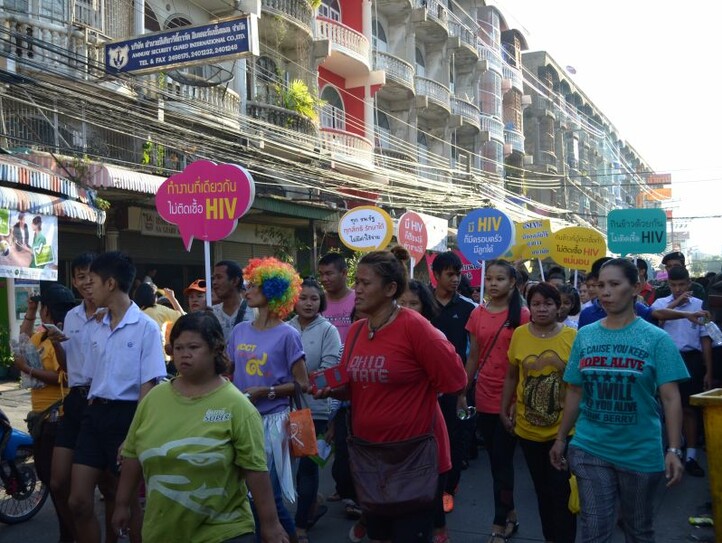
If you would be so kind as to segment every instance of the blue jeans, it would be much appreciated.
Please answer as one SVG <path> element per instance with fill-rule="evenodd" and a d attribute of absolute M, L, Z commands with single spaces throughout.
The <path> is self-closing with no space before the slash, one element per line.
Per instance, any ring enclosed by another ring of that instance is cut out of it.
<path fill-rule="evenodd" d="M 567 448 L 571 471 L 577 476 L 581 510 L 580 515 L 581 535 L 580 539 L 585 543 L 607 543 L 611 541 L 616 523 L 618 511 L 622 519 L 626 543 L 654 543 L 653 518 L 655 495 L 664 476 L 664 472 L 636 472 L 623 469 L 573 446 Z"/>
<path fill-rule="evenodd" d="M 295 525 L 290 513 L 286 507 L 283 498 L 280 483 L 276 472 L 275 465 L 271 464 L 269 468 L 269 474 L 271 481 L 275 504 L 280 522 L 284 529 L 291 537 L 295 536 Z M 251 506 L 254 518 L 256 529 L 256 542 L 261 543 L 260 532 L 260 526 L 258 516 L 252 499 Z"/>
<path fill-rule="evenodd" d="M 311 513 L 314 509 L 314 505 L 316 502 L 319 485 L 319 466 L 307 456 L 299 459 L 298 469 L 296 477 L 296 486 L 298 495 L 297 507 L 295 517 L 296 526 L 302 529 L 309 529 L 308 525 L 311 520 Z M 314 420 L 315 430 L 317 436 L 324 433 L 327 425 L 327 421 L 319 420 Z"/>

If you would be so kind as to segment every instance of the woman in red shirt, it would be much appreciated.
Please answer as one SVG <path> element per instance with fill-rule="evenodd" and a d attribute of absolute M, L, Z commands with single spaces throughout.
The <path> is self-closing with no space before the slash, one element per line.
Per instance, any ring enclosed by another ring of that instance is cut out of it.
<path fill-rule="evenodd" d="M 504 429 L 500 419 L 501 403 L 503 386 L 509 364 L 507 355 L 514 328 L 529 321 L 529 310 L 523 306 L 521 297 L 516 287 L 517 272 L 513 265 L 503 260 L 495 260 L 487 263 L 485 277 L 485 291 L 489 302 L 476 308 L 471 314 L 466 327 L 470 335 L 470 350 L 466 365 L 468 382 L 472 383 L 477 372 L 475 395 L 478 423 L 490 460 L 493 484 L 495 511 L 489 543 L 503 543 L 518 530 L 518 525 L 513 496 L 514 477 L 513 460 L 516 438 Z M 466 408 L 466 398 L 461 394 L 459 408 Z"/>
<path fill-rule="evenodd" d="M 407 277 L 404 265 L 389 251 L 375 251 L 366 254 L 359 263 L 355 279 L 356 309 L 369 317 L 354 323 L 349 332 L 341 364 L 347 369 L 349 384 L 333 391 L 333 396 L 348 398 L 352 400 L 351 425 L 354 436 L 370 442 L 381 443 L 406 440 L 428 433 L 432 428 L 438 445 L 443 449 L 444 437 L 443 419 L 438 411 L 437 393 L 460 393 L 466 385 L 466 377 L 452 344 L 419 313 L 399 306 L 396 301 L 406 291 Z M 367 515 L 368 537 L 374 541 L 388 541 L 395 543 L 424 542 L 430 540 L 434 515 L 432 505 L 425 509 L 395 516 Z M 439 471 L 449 471 L 448 447 L 446 455 L 440 454 Z"/>

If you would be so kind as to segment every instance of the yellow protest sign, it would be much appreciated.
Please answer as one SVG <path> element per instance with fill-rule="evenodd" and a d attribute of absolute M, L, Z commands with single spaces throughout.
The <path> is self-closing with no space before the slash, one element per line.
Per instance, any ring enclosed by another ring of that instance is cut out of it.
<path fill-rule="evenodd" d="M 588 272 L 591 268 L 594 261 L 606 255 L 606 243 L 601 233 L 593 229 L 581 227 L 566 227 L 554 233 L 552 243 L 551 258 L 560 265 L 566 268 Z"/>

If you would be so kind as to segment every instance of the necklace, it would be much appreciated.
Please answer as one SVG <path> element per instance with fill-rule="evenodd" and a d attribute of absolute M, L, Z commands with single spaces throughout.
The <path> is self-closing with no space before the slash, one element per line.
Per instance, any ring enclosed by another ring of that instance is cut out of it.
<path fill-rule="evenodd" d="M 551 328 L 547 331 L 546 332 L 542 332 L 539 328 L 537 324 L 533 323 L 532 324 L 534 329 L 539 337 L 545 338 L 550 334 L 556 331 L 558 323 L 554 323 Z"/>
<path fill-rule="evenodd" d="M 367 321 L 369 330 L 368 337 L 369 340 L 373 340 L 377 331 L 388 323 L 398 308 L 398 307 L 395 303 L 393 308 L 386 318 L 382 323 L 375 327 L 371 325 L 371 321 L 370 319 Z"/>

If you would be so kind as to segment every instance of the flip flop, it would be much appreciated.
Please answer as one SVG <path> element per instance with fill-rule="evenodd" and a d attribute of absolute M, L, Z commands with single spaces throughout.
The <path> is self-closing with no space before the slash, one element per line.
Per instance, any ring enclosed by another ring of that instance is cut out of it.
<path fill-rule="evenodd" d="M 503 537 L 508 540 L 510 538 L 515 534 L 516 534 L 519 528 L 519 522 L 511 519 L 507 519 L 505 524 L 505 528 L 504 532 Z"/>
<path fill-rule="evenodd" d="M 322 517 L 328 512 L 328 507 L 324 505 L 317 505 L 316 512 L 313 518 L 308 522 L 307 529 L 311 529 L 318 521 Z M 299 541 L 299 543 L 304 543 L 300 541 Z"/>

